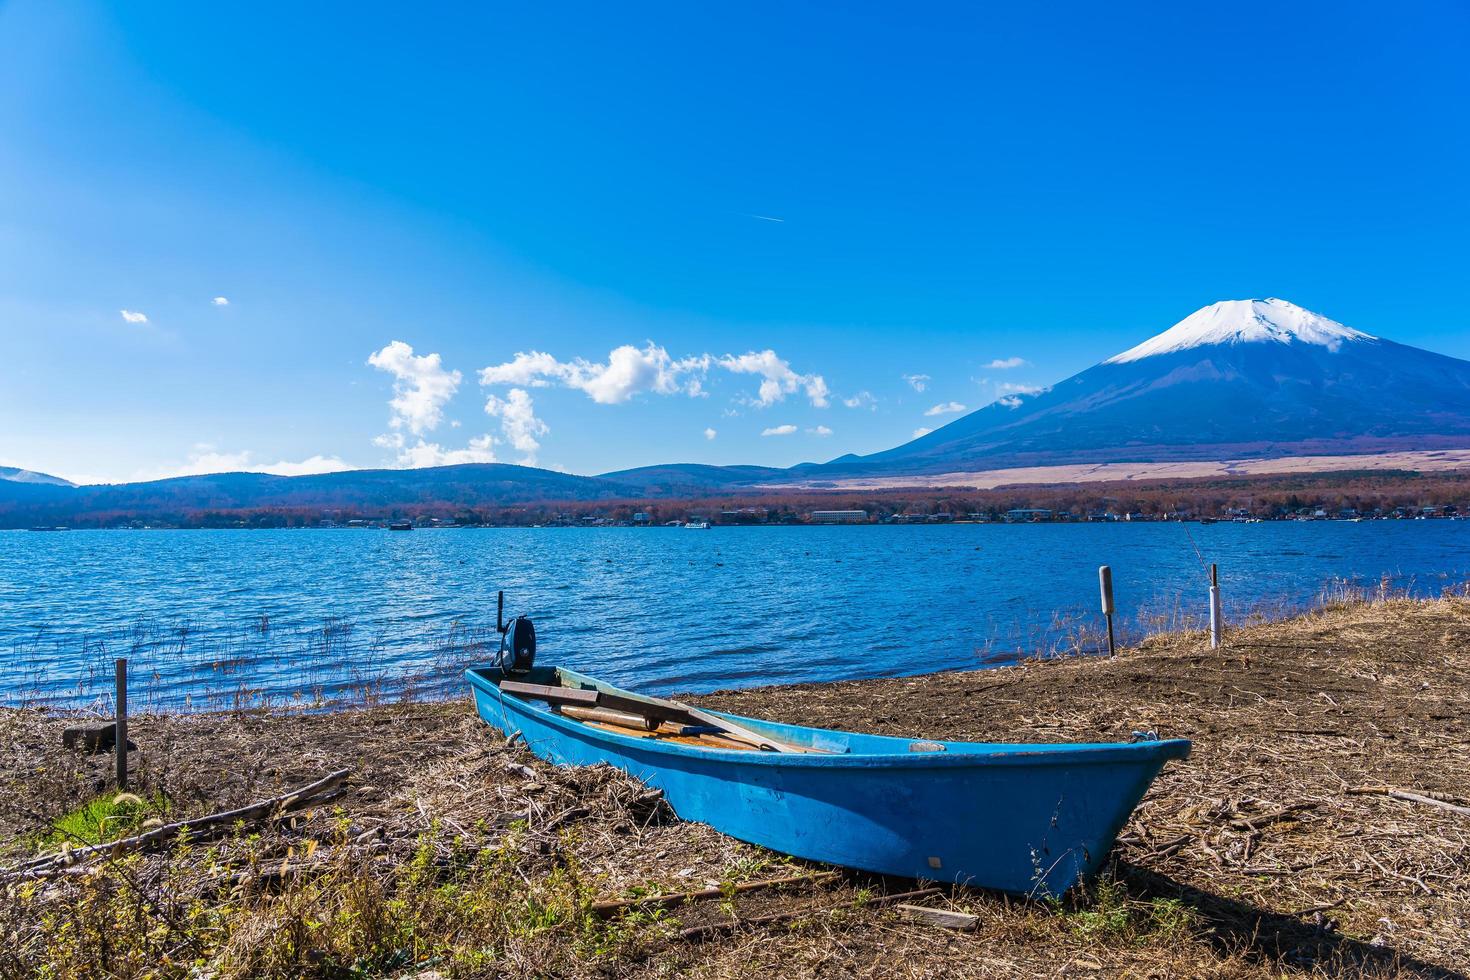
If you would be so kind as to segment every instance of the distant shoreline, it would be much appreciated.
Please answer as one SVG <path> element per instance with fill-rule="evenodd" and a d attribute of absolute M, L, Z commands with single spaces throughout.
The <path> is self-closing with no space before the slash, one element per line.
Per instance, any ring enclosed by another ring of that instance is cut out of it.
<path fill-rule="evenodd" d="M 633 489 L 584 497 L 448 466 L 445 471 L 407 471 L 402 477 L 418 481 L 401 485 L 393 481 L 346 488 L 268 478 L 266 484 L 204 477 L 134 488 L 128 491 L 42 488 L 0 482 L 0 528 L 292 527 L 395 521 L 500 527 L 566 525 L 667 524 L 706 521 L 715 526 L 821 523 L 820 512 L 856 512 L 862 517 L 845 523 L 1011 523 L 1010 515 L 1040 514 L 1046 522 L 1198 520 L 1401 517 L 1470 515 L 1470 469 L 1415 471 L 1375 469 L 1347 472 L 1150 479 L 1098 479 L 1094 482 L 1038 483 L 990 488 L 789 489 L 765 492 L 749 487 L 687 487 L 652 496 Z"/>
<path fill-rule="evenodd" d="M 780 521 L 753 523 L 711 523 L 707 530 L 766 528 L 796 528 L 982 526 L 1193 524 L 1204 526 L 1224 524 L 1297 524 L 1462 522 L 1470 519 L 1470 514 L 1403 517 L 1386 516 L 1350 518 L 1336 517 L 1267 517 L 1244 519 L 1158 518 L 1141 516 L 1130 519 L 1076 519 L 1060 518 L 1027 520 L 1019 519 L 980 520 L 960 519 L 932 520 L 824 521 Z M 0 528 L 0 532 L 52 533 L 146 531 L 388 531 L 392 529 L 377 524 L 361 527 L 300 524 L 284 526 L 181 526 L 151 525 L 140 527 L 28 527 Z M 626 529 L 645 531 L 690 530 L 686 527 L 623 522 L 602 523 L 534 524 L 448 524 L 415 526 L 413 530 L 430 531 L 500 530 L 505 529 L 534 530 L 593 530 Z"/>

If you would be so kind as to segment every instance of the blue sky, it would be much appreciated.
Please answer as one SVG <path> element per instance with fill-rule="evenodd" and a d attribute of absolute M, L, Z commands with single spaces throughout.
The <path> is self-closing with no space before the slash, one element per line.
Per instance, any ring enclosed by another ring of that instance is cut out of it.
<path fill-rule="evenodd" d="M 92 4 L 59 0 L 11 0 L 0 16 L 0 463 L 109 482 L 208 469 L 267 468 L 283 472 L 492 458 L 590 473 L 668 460 L 783 465 L 887 448 L 1018 386 L 1046 385 L 1126 348 L 1217 299 L 1279 296 L 1378 335 L 1470 358 L 1468 8 L 1462 4 L 1138 4 L 368 5 Z"/>

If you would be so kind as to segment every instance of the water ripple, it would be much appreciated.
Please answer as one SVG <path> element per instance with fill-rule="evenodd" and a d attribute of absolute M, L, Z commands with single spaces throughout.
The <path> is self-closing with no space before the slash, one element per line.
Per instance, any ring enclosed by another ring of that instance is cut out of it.
<path fill-rule="evenodd" d="M 704 690 L 725 686 L 900 674 L 1012 662 L 1018 653 L 1096 647 L 1096 565 L 1113 565 L 1122 635 L 1199 623 L 1206 609 L 1203 571 L 1183 527 L 1148 525 L 716 528 L 704 534 L 657 529 L 487 529 L 390 534 L 374 531 L 0 532 L 0 704 L 107 705 L 114 657 L 128 656 L 139 706 L 207 708 L 460 692 L 464 665 L 486 661 L 499 643 L 494 628 L 496 589 L 507 590 L 509 610 L 535 617 L 543 656 L 649 691 Z M 1193 529 L 1206 561 L 1219 562 L 1228 619 L 1237 620 L 1254 609 L 1277 615 L 1312 602 L 1330 581 L 1375 587 L 1380 581 L 1426 595 L 1465 581 L 1470 563 L 1470 521 L 1227 525 Z"/>

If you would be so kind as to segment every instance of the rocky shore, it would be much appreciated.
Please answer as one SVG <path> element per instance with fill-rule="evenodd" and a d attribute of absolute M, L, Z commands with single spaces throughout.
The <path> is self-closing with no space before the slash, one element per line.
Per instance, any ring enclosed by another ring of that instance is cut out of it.
<path fill-rule="evenodd" d="M 1168 767 L 1133 816 L 1103 877 L 1057 903 L 847 873 L 788 859 L 674 818 L 657 794 L 609 769 L 556 770 L 477 722 L 467 701 L 401 704 L 324 713 L 149 715 L 132 719 L 134 781 L 126 798 L 110 787 L 111 760 L 61 747 L 68 717 L 32 710 L 0 711 L 0 976 L 1015 976 L 1462 976 L 1470 963 L 1470 599 L 1354 602 L 1232 632 L 1217 652 L 1198 633 L 1158 636 L 1113 658 L 1044 659 L 987 671 L 721 692 L 690 701 L 779 720 L 916 737 L 1002 741 L 1124 739 L 1137 728 L 1195 740 L 1194 756 Z M 273 799 L 345 769 L 348 775 L 309 798 L 175 834 L 172 824 Z M 153 833 L 151 842 L 84 852 L 86 846 Z M 948 918 L 905 911 L 899 904 L 959 914 Z"/>

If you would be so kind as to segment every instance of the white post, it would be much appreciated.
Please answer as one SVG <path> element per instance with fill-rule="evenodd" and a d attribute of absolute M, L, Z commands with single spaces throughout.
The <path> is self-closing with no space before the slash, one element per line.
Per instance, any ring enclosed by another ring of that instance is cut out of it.
<path fill-rule="evenodd" d="M 1209 592 L 1210 641 L 1212 650 L 1221 647 L 1221 636 L 1223 628 L 1223 619 L 1217 569 L 1217 565 L 1213 564 L 1209 567 L 1211 582 Z"/>

